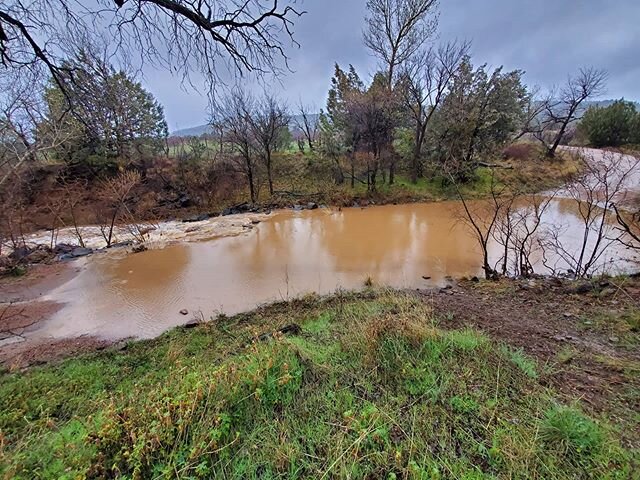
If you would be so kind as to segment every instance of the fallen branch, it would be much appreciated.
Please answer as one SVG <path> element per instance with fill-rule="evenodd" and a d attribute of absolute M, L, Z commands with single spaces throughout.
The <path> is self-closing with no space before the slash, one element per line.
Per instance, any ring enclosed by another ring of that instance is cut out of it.
<path fill-rule="evenodd" d="M 512 170 L 514 167 L 510 165 L 491 164 L 483 162 L 477 162 L 478 167 L 493 168 L 499 168 Z"/>

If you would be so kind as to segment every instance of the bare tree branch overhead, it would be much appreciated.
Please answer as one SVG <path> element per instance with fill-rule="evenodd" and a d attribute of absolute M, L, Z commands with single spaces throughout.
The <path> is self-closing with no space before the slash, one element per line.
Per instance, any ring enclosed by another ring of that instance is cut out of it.
<path fill-rule="evenodd" d="M 99 0 L 91 5 L 73 0 L 12 0 L 0 6 L 0 64 L 7 69 L 44 69 L 63 88 L 63 58 L 70 56 L 76 41 L 109 37 L 115 55 L 125 55 L 130 51 L 138 52 L 139 60 L 170 69 L 188 82 L 194 69 L 202 73 L 213 86 L 222 79 L 224 70 L 230 68 L 240 75 L 250 72 L 259 73 L 279 73 L 287 68 L 287 44 L 297 45 L 293 35 L 294 20 L 305 13 L 287 2 L 258 0 L 201 1 L 177 0 Z"/>
<path fill-rule="evenodd" d="M 369 14 L 366 19 L 366 26 L 363 34 L 365 46 L 380 60 L 386 70 L 387 79 L 390 88 L 393 83 L 397 68 L 403 64 L 416 54 L 435 33 L 438 25 L 438 18 L 437 14 L 438 0 L 367 0 L 367 7 Z"/>
<path fill-rule="evenodd" d="M 538 104 L 539 111 L 534 114 L 542 117 L 533 130 L 534 136 L 543 143 L 548 157 L 554 157 L 557 149 L 564 138 L 568 128 L 572 123 L 580 120 L 579 109 L 584 102 L 603 93 L 608 75 L 606 71 L 590 67 L 581 69 L 576 76 L 569 75 L 565 84 L 558 92 L 552 91 L 547 98 Z"/>

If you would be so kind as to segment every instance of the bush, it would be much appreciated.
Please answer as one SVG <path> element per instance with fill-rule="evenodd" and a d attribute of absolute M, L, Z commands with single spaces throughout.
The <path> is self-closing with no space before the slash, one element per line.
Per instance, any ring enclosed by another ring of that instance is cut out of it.
<path fill-rule="evenodd" d="M 595 147 L 617 147 L 622 145 L 636 142 L 640 137 L 640 131 L 637 129 L 640 124 L 639 115 L 636 111 L 636 107 L 634 103 L 620 100 L 607 107 L 591 107 L 585 114 L 580 124 L 579 128 L 588 140 L 589 144 Z"/>
<path fill-rule="evenodd" d="M 508 159 L 512 159 L 522 161 L 527 161 L 535 159 L 539 155 L 539 151 L 537 146 L 530 143 L 515 143 L 506 147 L 502 152 L 503 158 Z"/>
<path fill-rule="evenodd" d="M 603 442 L 603 435 L 598 425 L 588 418 L 577 409 L 563 406 L 556 406 L 547 411 L 541 427 L 541 437 L 547 444 L 556 448 L 565 455 L 578 458 L 596 453 L 600 450 Z"/>

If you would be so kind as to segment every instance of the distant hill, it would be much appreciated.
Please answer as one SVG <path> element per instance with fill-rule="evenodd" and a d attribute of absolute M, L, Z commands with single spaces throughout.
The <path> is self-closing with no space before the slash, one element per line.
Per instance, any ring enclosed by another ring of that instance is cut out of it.
<path fill-rule="evenodd" d="M 170 134 L 170 137 L 185 137 L 200 136 L 204 134 L 208 134 L 213 132 L 212 126 L 206 124 L 184 129 L 176 130 Z M 578 116 L 582 116 L 585 111 L 592 106 L 597 107 L 606 107 L 618 100 L 606 99 L 605 100 L 589 101 L 584 102 L 578 112 Z M 296 125 L 297 121 L 301 118 L 297 115 L 292 117 L 290 125 L 290 129 L 294 132 L 297 130 Z M 311 114 L 310 118 L 312 122 L 318 122 L 319 118 L 319 114 Z M 632 102 L 636 105 L 636 109 L 640 111 L 640 102 Z"/>
<path fill-rule="evenodd" d="M 206 124 L 189 128 L 177 130 L 171 133 L 169 137 L 198 137 L 204 134 L 209 134 L 214 132 L 211 126 Z M 301 120 L 301 116 L 296 115 L 291 118 L 290 126 L 289 126 L 292 131 L 296 130 L 297 121 Z M 312 123 L 318 122 L 319 118 L 319 114 L 310 114 L 309 118 Z"/>
<path fill-rule="evenodd" d="M 192 136 L 198 137 L 204 134 L 208 134 L 214 132 L 211 126 L 207 124 L 204 125 L 201 125 L 185 129 L 176 130 L 170 134 L 170 137 L 194 137 Z"/>

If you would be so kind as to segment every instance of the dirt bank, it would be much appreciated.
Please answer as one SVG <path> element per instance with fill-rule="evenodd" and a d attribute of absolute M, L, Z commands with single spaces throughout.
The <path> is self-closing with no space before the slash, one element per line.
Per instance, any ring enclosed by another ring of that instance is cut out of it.
<path fill-rule="evenodd" d="M 544 366 L 544 378 L 566 396 L 568 400 L 581 399 L 597 413 L 613 408 L 622 422 L 631 421 L 640 409 L 640 348 L 640 280 L 632 278 L 580 283 L 550 279 L 526 281 L 464 282 L 449 290 L 422 292 L 424 299 L 432 305 L 446 328 L 472 327 L 482 329 L 492 337 L 523 350 Z"/>
<path fill-rule="evenodd" d="M 82 267 L 76 263 L 60 262 L 51 264 L 39 264 L 30 266 L 27 274 L 20 277 L 0 276 L 0 365 L 9 369 L 17 368 L 68 357 L 84 352 L 93 351 L 107 343 L 88 337 L 60 340 L 35 340 L 28 335 L 62 308 L 63 304 L 41 299 L 50 291 L 62 285 L 74 277 Z"/>
<path fill-rule="evenodd" d="M 68 281 L 78 273 L 81 267 L 78 263 L 62 262 L 48 263 L 30 265 L 25 275 L 16 277 L 8 275 L 0 276 L 0 305 L 13 302 L 22 302 L 35 300 Z"/>

